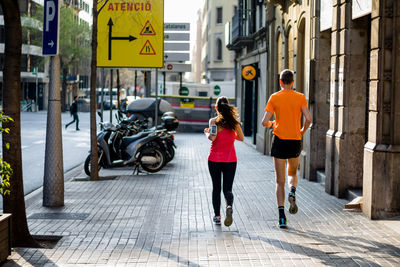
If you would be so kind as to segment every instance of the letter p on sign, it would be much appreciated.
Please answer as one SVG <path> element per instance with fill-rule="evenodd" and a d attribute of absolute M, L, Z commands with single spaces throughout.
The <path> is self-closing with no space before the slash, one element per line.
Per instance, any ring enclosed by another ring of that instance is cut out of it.
<path fill-rule="evenodd" d="M 45 30 L 47 33 L 50 29 L 49 25 L 51 20 L 52 21 L 53 21 L 56 13 L 55 10 L 55 5 L 54 1 L 47 1 L 46 12 L 45 19 L 46 17 L 45 26 Z"/>
<path fill-rule="evenodd" d="M 60 7 L 59 0 L 44 0 L 44 4 L 43 31 L 43 36 L 42 51 L 43 55 L 57 55 L 59 52 L 59 21 Z"/>

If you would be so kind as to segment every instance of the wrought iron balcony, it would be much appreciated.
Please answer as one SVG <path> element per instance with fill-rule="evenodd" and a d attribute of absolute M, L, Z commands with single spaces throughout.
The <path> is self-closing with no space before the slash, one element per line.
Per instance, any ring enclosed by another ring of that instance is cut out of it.
<path fill-rule="evenodd" d="M 76 9 L 80 9 L 80 0 L 64 0 L 64 4 L 66 4 L 68 6 L 76 8 Z"/>
<path fill-rule="evenodd" d="M 235 14 L 232 19 L 232 28 L 231 33 L 232 39 L 231 43 L 226 46 L 230 50 L 239 50 L 248 45 L 254 42 L 253 35 L 255 31 L 255 9 L 239 9 Z"/>
<path fill-rule="evenodd" d="M 284 6 L 284 5 L 286 1 L 287 0 L 266 0 L 267 3 L 276 4 L 276 5 L 279 4 L 279 5 Z M 289 0 L 290 2 L 295 3 L 297 4 L 298 2 L 298 0 Z"/>

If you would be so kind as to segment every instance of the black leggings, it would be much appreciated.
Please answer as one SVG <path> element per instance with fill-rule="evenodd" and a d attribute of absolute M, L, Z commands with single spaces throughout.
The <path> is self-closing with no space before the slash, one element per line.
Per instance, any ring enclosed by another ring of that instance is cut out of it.
<path fill-rule="evenodd" d="M 216 162 L 208 161 L 208 165 L 213 184 L 212 199 L 215 216 L 220 216 L 221 195 L 221 174 L 223 174 L 223 192 L 226 200 L 226 204 L 232 206 L 234 198 L 232 193 L 232 189 L 236 168 L 238 162 Z"/>

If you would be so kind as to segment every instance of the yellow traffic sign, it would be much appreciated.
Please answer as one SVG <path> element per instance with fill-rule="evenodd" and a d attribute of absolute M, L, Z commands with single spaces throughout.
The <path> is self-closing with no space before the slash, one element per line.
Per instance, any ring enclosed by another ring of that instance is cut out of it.
<path fill-rule="evenodd" d="M 164 41 L 164 0 L 102 0 L 98 5 L 98 28 L 97 67 L 120 67 L 159 68 L 163 67 Z"/>

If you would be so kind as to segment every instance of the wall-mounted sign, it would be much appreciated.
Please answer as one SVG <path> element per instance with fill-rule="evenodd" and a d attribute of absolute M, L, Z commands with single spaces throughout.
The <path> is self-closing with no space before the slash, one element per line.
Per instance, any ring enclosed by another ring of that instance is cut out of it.
<path fill-rule="evenodd" d="M 191 70 L 191 64 L 173 63 L 166 63 L 163 69 L 160 69 L 161 72 L 190 72 Z"/>
<path fill-rule="evenodd" d="M 179 95 L 185 96 L 189 95 L 189 89 L 186 87 L 181 87 L 179 90 Z"/>
<path fill-rule="evenodd" d="M 190 54 L 188 53 L 181 53 L 168 52 L 164 53 L 164 61 L 167 62 L 178 62 L 189 61 L 190 57 Z"/>
<path fill-rule="evenodd" d="M 253 66 L 249 65 L 248 66 L 244 66 L 242 70 L 242 77 L 247 80 L 253 80 L 255 78 L 256 74 L 256 70 Z"/>
<path fill-rule="evenodd" d="M 190 31 L 190 23 L 164 23 L 164 31 Z"/>
<path fill-rule="evenodd" d="M 218 96 L 221 92 L 221 89 L 219 85 L 215 85 L 214 88 L 214 94 Z"/>
<path fill-rule="evenodd" d="M 170 34 L 169 32 L 164 34 L 164 40 L 167 41 L 190 41 L 190 33 L 183 32 L 171 33 Z"/>

